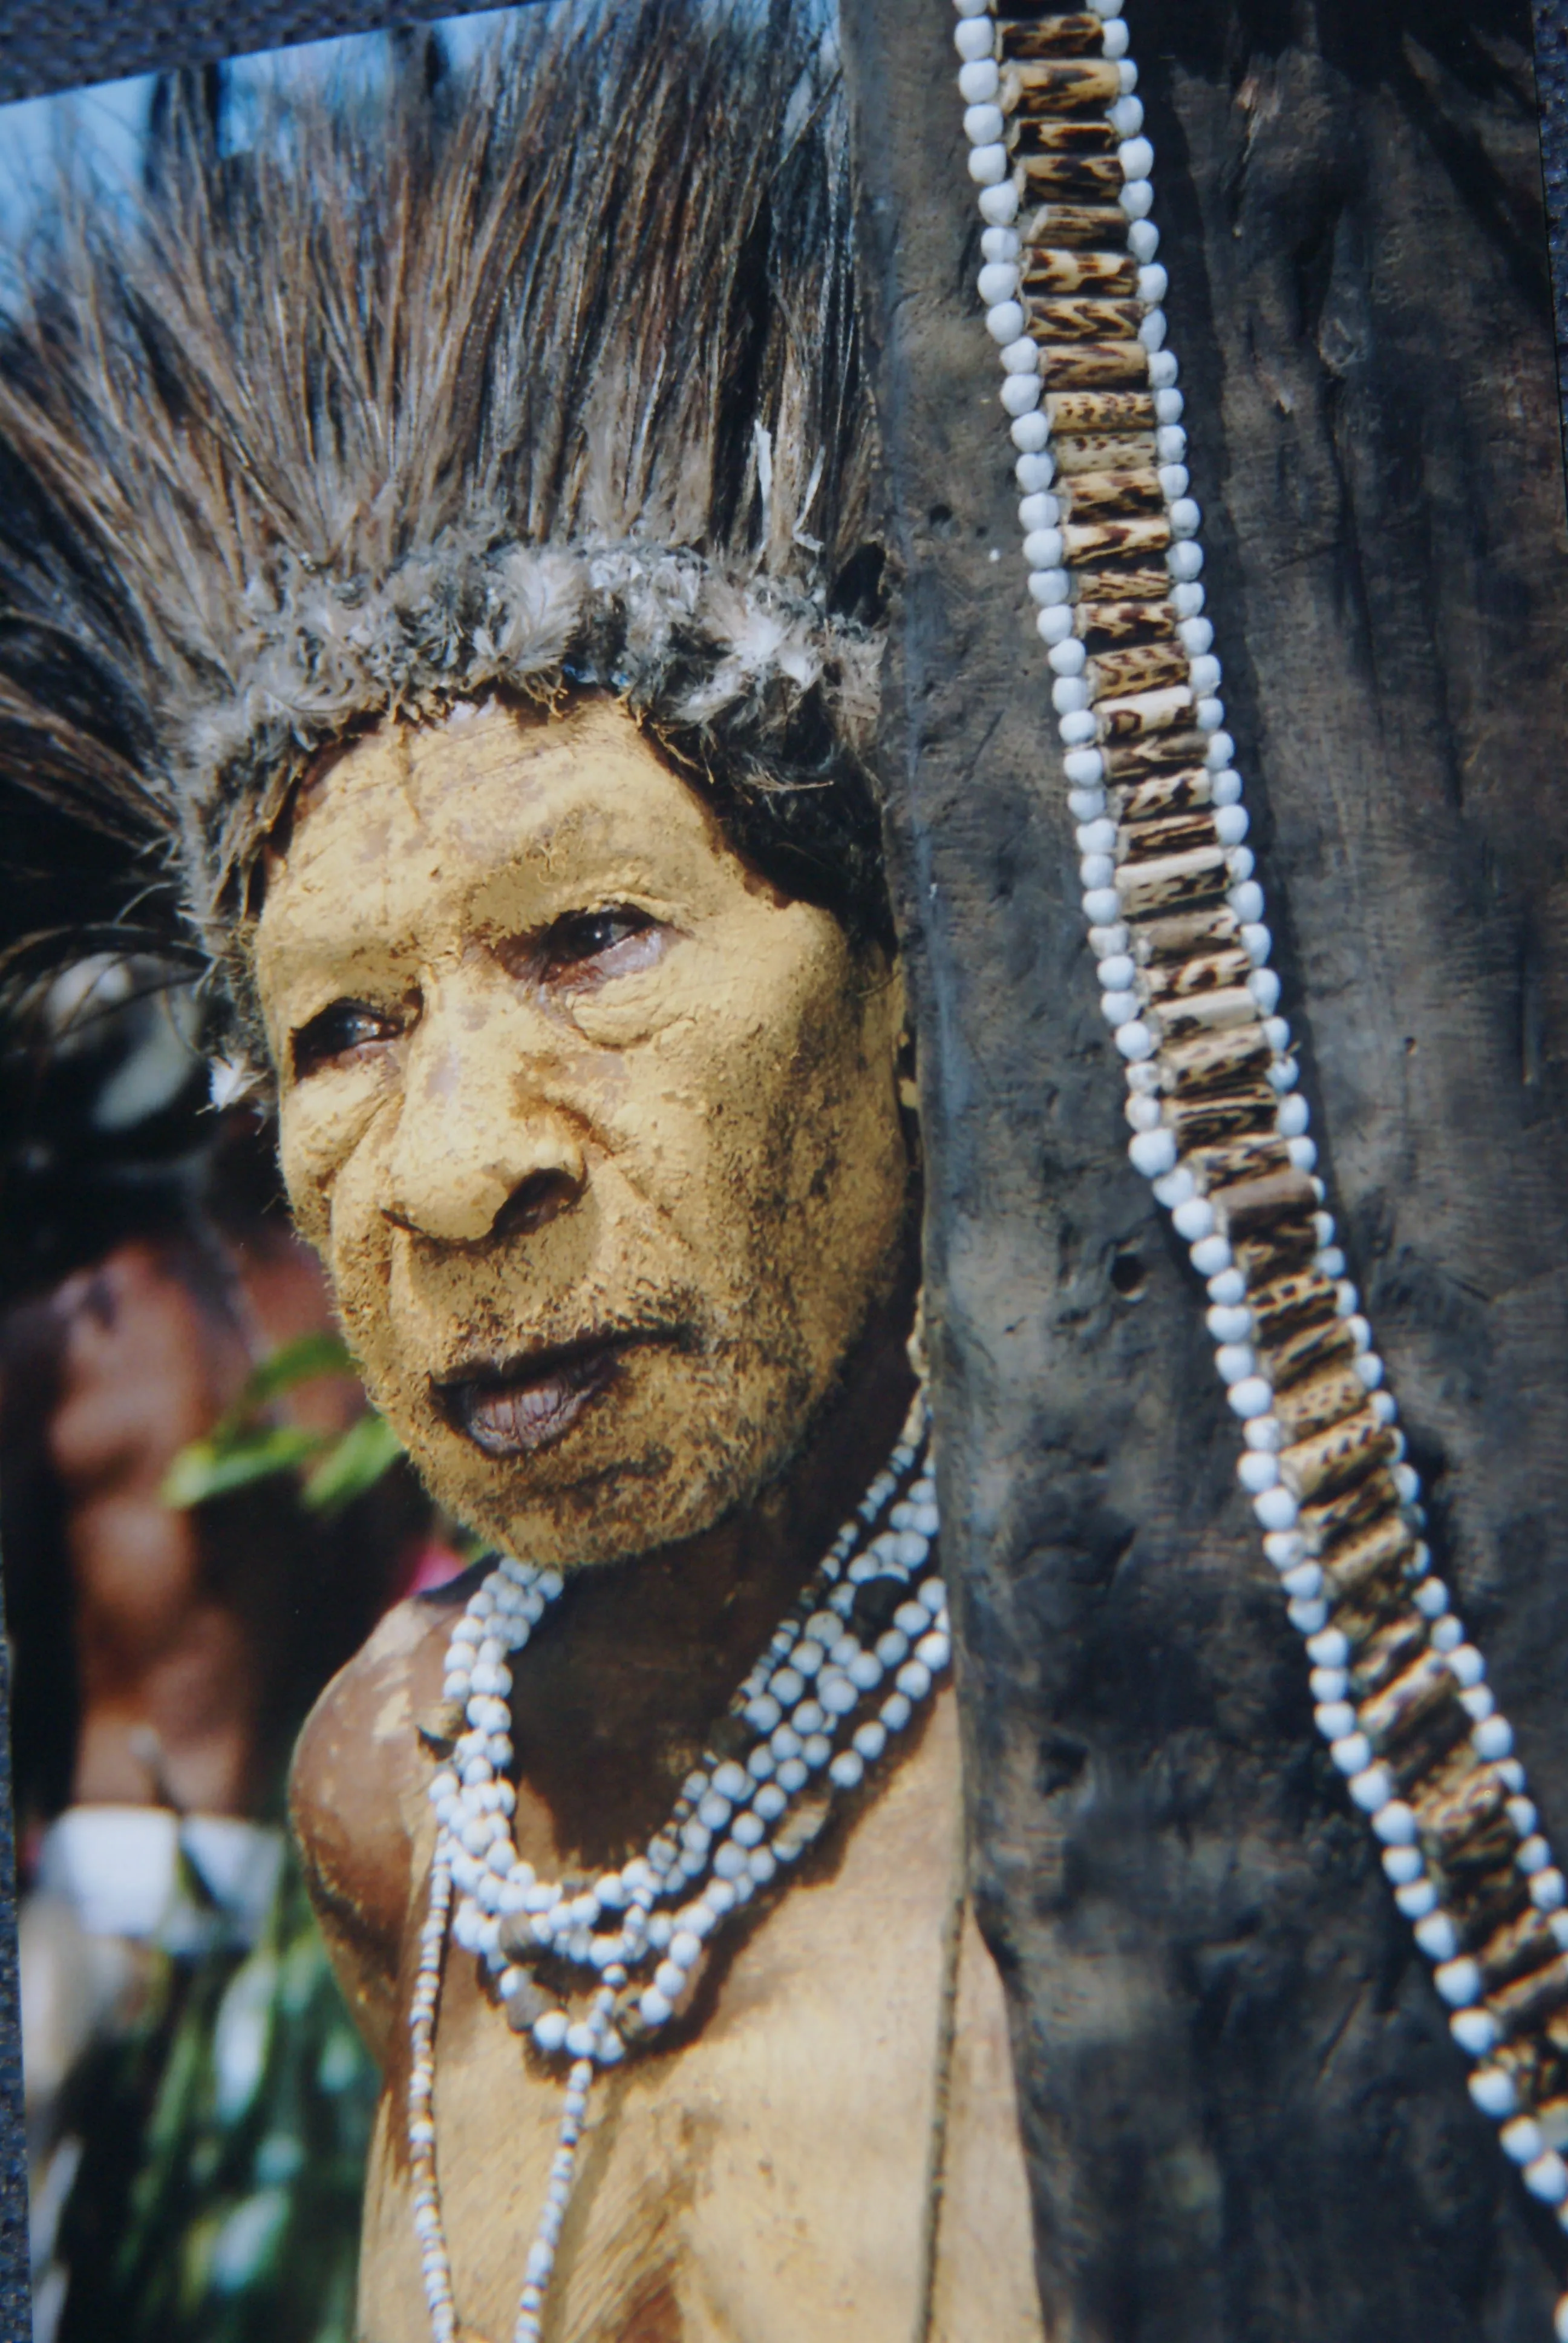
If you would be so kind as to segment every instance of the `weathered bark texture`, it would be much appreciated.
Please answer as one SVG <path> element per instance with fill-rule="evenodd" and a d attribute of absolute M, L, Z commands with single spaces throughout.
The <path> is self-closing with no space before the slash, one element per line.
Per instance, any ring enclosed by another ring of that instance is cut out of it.
<path fill-rule="evenodd" d="M 977 1876 L 984 1926 L 1009 1978 L 1034 2173 L 1040 2278 L 1059 2343 L 1544 2342 L 1560 2260 L 1555 2226 L 1529 2204 L 1469 2098 L 1440 2005 L 1312 1726 L 1304 1661 L 1232 1477 L 1237 1439 L 1211 1369 L 1200 1286 L 1125 1159 L 1121 1081 L 1088 962 L 1043 659 L 1030 629 L 996 364 L 971 288 L 979 256 L 946 0 L 843 0 L 866 188 L 862 229 L 903 596 L 884 735 L 890 833 L 919 1001 L 930 1166 L 930 1268 L 948 1544 L 960 1598 Z M 1431 1500 L 1433 1546 L 1479 1638 L 1557 1844 L 1568 1843 L 1568 798 L 1561 789 L 1568 561 L 1527 10 L 1502 0 L 1127 0 L 1156 164 L 1157 206 L 1225 688 L 1325 1171 Z"/>

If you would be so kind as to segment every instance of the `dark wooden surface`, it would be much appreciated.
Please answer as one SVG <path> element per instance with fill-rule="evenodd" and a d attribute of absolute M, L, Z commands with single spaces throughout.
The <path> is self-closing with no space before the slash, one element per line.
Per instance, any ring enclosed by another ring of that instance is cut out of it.
<path fill-rule="evenodd" d="M 945 0 L 844 0 L 866 186 L 862 233 L 904 588 L 884 735 L 890 829 L 920 1002 L 944 1520 L 960 1593 L 980 1911 L 1010 1980 L 1053 2343 L 1544 2343 L 1558 2275 L 1556 2228 L 1529 2205 L 1466 2092 L 1439 2003 L 1312 1729 L 1303 1659 L 1232 1479 L 1237 1441 L 1211 1365 L 1200 1287 L 1125 1160 L 1119 1068 L 1097 1011 L 1042 661 L 1030 626 L 995 361 L 971 288 L 978 254 Z M 1432 1506 L 1434 1546 L 1483 1645 L 1558 1845 L 1568 1845 L 1568 1123 L 1567 550 L 1527 12 L 1394 0 L 1127 0 L 1155 180 L 1225 690 L 1325 1168 Z"/>

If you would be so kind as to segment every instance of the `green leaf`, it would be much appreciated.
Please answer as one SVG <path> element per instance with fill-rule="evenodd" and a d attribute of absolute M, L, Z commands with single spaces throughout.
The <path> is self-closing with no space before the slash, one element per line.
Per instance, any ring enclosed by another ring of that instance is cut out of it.
<path fill-rule="evenodd" d="M 368 1490 L 403 1453 L 400 1443 L 384 1417 L 367 1411 L 337 1440 L 310 1474 L 303 1489 L 304 1503 L 314 1511 L 329 1514 L 340 1510 Z"/>
<path fill-rule="evenodd" d="M 266 1356 L 230 1410 L 230 1416 L 242 1420 L 302 1383 L 313 1383 L 320 1375 L 353 1375 L 354 1364 L 337 1333 L 304 1333 L 294 1342 L 282 1342 Z"/>
<path fill-rule="evenodd" d="M 289 1424 L 214 1435 L 187 1444 L 173 1460 L 160 1491 L 163 1502 L 175 1510 L 185 1510 L 284 1471 L 294 1470 L 323 1449 L 323 1436 Z"/>

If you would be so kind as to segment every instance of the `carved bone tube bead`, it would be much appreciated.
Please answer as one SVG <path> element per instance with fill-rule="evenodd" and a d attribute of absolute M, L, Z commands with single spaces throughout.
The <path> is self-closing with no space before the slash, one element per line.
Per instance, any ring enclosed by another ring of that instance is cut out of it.
<path fill-rule="evenodd" d="M 1169 996 L 1158 1006 L 1148 1009 L 1145 1020 L 1165 1041 L 1177 1041 L 1197 1033 L 1235 1030 L 1257 1020 L 1257 1007 L 1247 991 L 1224 989 L 1182 996 Z"/>
<path fill-rule="evenodd" d="M 1489 2063 L 1501 2067 L 1513 2080 L 1523 2104 L 1536 2106 L 1543 2116 L 1548 2106 L 1561 2106 L 1560 2094 L 1568 2090 L 1568 2021 L 1555 2017 L 1538 2032 L 1502 2045 L 1489 2056 Z"/>
<path fill-rule="evenodd" d="M 1022 180 L 1025 197 L 1078 198 L 1091 202 L 1113 196 L 1124 182 L 1121 166 L 1114 155 L 1102 157 L 1088 156 L 1030 152 L 1027 125 L 1016 142 L 1016 167 Z"/>
<path fill-rule="evenodd" d="M 1262 1128 L 1272 1117 L 1275 1102 L 1272 1091 L 1261 1085 L 1241 1085 L 1233 1091 L 1181 1098 L 1166 1097 L 1161 1103 L 1162 1122 L 1175 1136 L 1180 1152 L 1200 1146 L 1222 1142 Z"/>
<path fill-rule="evenodd" d="M 1120 825 L 1143 824 L 1168 814 L 1208 809 L 1211 801 L 1211 776 L 1201 769 L 1161 774 L 1128 788 L 1113 787 L 1107 797 L 1107 811 Z M 1243 980 L 1251 967 L 1250 956 L 1243 952 L 1228 956 L 1236 963 L 1236 980 Z"/>
<path fill-rule="evenodd" d="M 1098 164 L 1114 157 L 1118 141 L 1108 122 L 1089 117 L 1060 118 L 1030 92 L 1020 90 L 1014 117 L 1019 128 L 1015 151 L 1018 155 L 1057 157 L 1064 160 L 1091 159 Z"/>
<path fill-rule="evenodd" d="M 1422 1784 L 1412 1796 L 1421 1843 L 1429 1861 L 1447 1871 L 1466 1860 L 1471 1848 L 1483 1850 L 1497 1828 L 1500 1816 L 1505 1824 L 1509 1788 L 1496 1768 L 1477 1757 L 1472 1747 L 1458 1747 L 1442 1770 Z"/>
<path fill-rule="evenodd" d="M 1130 387 L 1148 380 L 1148 352 L 1137 339 L 1056 345 L 1045 350 L 1043 370 L 1047 380 L 1055 389 Z"/>
<path fill-rule="evenodd" d="M 1395 1434 L 1367 1408 L 1361 1413 L 1282 1451 L 1278 1460 L 1282 1483 L 1299 1500 L 1316 1499 L 1348 1484 L 1396 1455 Z"/>
<path fill-rule="evenodd" d="M 1244 951 L 1231 950 L 1169 964 L 1157 964 L 1149 970 L 1145 980 L 1151 1000 L 1159 1003 L 1168 999 L 1181 999 L 1243 984 L 1251 962 Z M 1280 1143 L 1282 1162 L 1287 1159 L 1283 1141 Z"/>
<path fill-rule="evenodd" d="M 1070 489 L 1081 477 L 1125 471 L 1158 472 L 1157 450 L 1151 436 L 1131 432 L 1121 434 L 1099 433 L 1077 437 L 1059 437 L 1051 442 L 1057 476 L 1056 486 L 1059 496 Z"/>
<path fill-rule="evenodd" d="M 1104 20 L 1094 14 L 1041 15 L 1029 21 L 1020 21 L 1024 12 L 1010 6 L 1004 16 L 1005 30 L 1031 45 L 1021 54 L 1042 56 L 1099 56 L 1104 38 Z"/>
<path fill-rule="evenodd" d="M 1242 1139 L 1223 1146 L 1197 1150 L 1185 1160 L 1201 1193 L 1287 1169 L 1289 1162 L 1287 1143 L 1276 1135 L 1258 1135 Z"/>
<path fill-rule="evenodd" d="M 1112 341 L 1136 336 L 1144 311 L 1137 302 L 1088 297 L 1030 297 L 1025 304 L 1026 329 L 1040 343 L 1048 346 L 1065 341 Z"/>
<path fill-rule="evenodd" d="M 1075 520 L 1126 517 L 1139 513 L 1163 512 L 1164 501 L 1156 471 L 1132 467 L 1100 472 L 1074 474 L 1058 482 L 1058 497 L 1065 519 Z"/>
<path fill-rule="evenodd" d="M 1169 518 L 1163 513 L 1148 513 L 1064 523 L 1061 529 L 1064 555 L 1070 568 L 1091 560 L 1161 550 L 1171 540 Z"/>
<path fill-rule="evenodd" d="M 1021 292 L 1023 298 L 1048 294 L 1089 293 L 1135 297 L 1139 274 L 1138 264 L 1131 253 L 1050 247 L 1027 248 L 1020 257 Z"/>
<path fill-rule="evenodd" d="M 1302 1506 L 1297 1523 L 1311 1547 L 1332 1545 L 1350 1529 L 1377 1520 L 1399 1504 L 1398 1493 L 1391 1474 L 1382 1469 L 1370 1472 L 1347 1488 L 1322 1501 Z"/>
<path fill-rule="evenodd" d="M 1131 955 L 1140 969 L 1154 970 L 1163 964 L 1183 962 L 1205 951 L 1219 952 L 1239 944 L 1241 924 L 1229 906 L 1221 901 L 1200 910 L 1183 911 L 1166 918 L 1151 918 L 1135 930 L 1130 940 Z"/>
<path fill-rule="evenodd" d="M 1287 1385 L 1339 1360 L 1347 1361 L 1355 1354 L 1355 1336 L 1348 1322 L 1335 1316 L 1276 1334 L 1265 1328 L 1260 1329 L 1257 1338 L 1267 1357 L 1270 1375 L 1277 1389 Z"/>
<path fill-rule="evenodd" d="M 1476 1956 L 1487 1994 L 1540 1971 L 1559 1956 L 1561 1951 L 1547 1916 L 1528 1905 L 1517 1916 L 1506 1922 L 1477 1946 Z"/>
<path fill-rule="evenodd" d="M 1063 112 L 1113 103 L 1121 94 L 1121 76 L 1117 62 L 1101 58 L 1066 59 L 1041 55 L 1028 45 L 1032 28 L 1004 21 L 1000 29 L 1003 56 L 1016 68 L 1020 96 L 1027 93 L 1040 102 L 1051 101 Z"/>
<path fill-rule="evenodd" d="M 1153 603 L 1127 599 L 1099 601 L 1082 598 L 1073 608 L 1074 633 L 1096 657 L 1107 650 L 1138 646 L 1151 637 L 1161 639 L 1173 637 L 1177 620 L 1171 606 L 1164 600 Z M 1206 788 L 1210 779 L 1205 771 L 1202 777 Z"/>
<path fill-rule="evenodd" d="M 1078 247 L 1098 250 L 1107 248 L 1115 249 L 1125 241 L 1128 222 L 1119 205 L 1110 206 L 1050 203 L 1041 205 L 1020 232 L 1024 246 Z"/>
<path fill-rule="evenodd" d="M 1237 1031 L 1201 1035 L 1190 1041 L 1172 1043 L 1161 1053 L 1161 1071 L 1163 1085 L 1179 1095 L 1207 1089 L 1232 1088 L 1269 1063 L 1271 1051 L 1261 1028 L 1253 1027 Z"/>
<path fill-rule="evenodd" d="M 1354 1606 L 1375 1594 L 1374 1608 L 1381 1622 L 1388 1624 L 1391 1604 L 1397 1607 L 1400 1617 L 1410 1618 L 1408 1573 L 1415 1544 L 1409 1527 L 1397 1513 L 1390 1513 L 1385 1518 L 1342 1539 L 1320 1555 L 1337 1602 Z"/>
<path fill-rule="evenodd" d="M 1160 772 L 1182 769 L 1202 756 L 1206 745 L 1203 735 L 1183 728 L 1166 733 L 1156 732 L 1138 740 L 1112 739 L 1101 742 L 1107 780 L 1114 784 L 1127 783 Z"/>
<path fill-rule="evenodd" d="M 1362 1727 L 1382 1748 L 1398 1749 L 1432 1708 L 1456 1697 L 1458 1686 L 1442 1654 L 1429 1648 L 1418 1654 L 1410 1665 L 1380 1692 L 1363 1700 L 1357 1714 Z"/>
<path fill-rule="evenodd" d="M 1532 1907 L 1526 1877 L 1518 1870 L 1514 1858 L 1517 1842 L 1497 1850 L 1487 1841 L 1490 1861 L 1467 1859 L 1462 1867 L 1439 1867 L 1442 1902 L 1470 1947 L 1485 1943 L 1501 1928 L 1513 1922 Z"/>
<path fill-rule="evenodd" d="M 1156 423 L 1153 396 L 1148 391 L 1111 391 L 1096 393 L 1064 389 L 1049 391 L 1043 400 L 1054 436 L 1108 435 L 1128 432 L 1153 432 Z M 1169 578 L 1163 580 L 1161 591 L 1169 593 Z"/>
<path fill-rule="evenodd" d="M 1201 807 L 1152 817 L 1143 822 L 1120 825 L 1117 835 L 1117 855 L 1121 860 L 1146 860 L 1161 856 L 1220 846 L 1211 813 Z M 1179 990 L 1194 991 L 1209 989 L 1199 982 Z"/>
<path fill-rule="evenodd" d="M 1319 1246 L 1315 1228 L 1310 1219 L 1285 1219 L 1259 1234 L 1231 1238 L 1234 1262 L 1249 1283 L 1267 1280 L 1307 1266 Z M 1273 1128 L 1275 1115 L 1271 1111 L 1263 1127 Z"/>
<path fill-rule="evenodd" d="M 1279 1171 L 1210 1192 L 1220 1230 L 1234 1238 L 1264 1230 L 1282 1221 L 1295 1220 L 1311 1214 L 1316 1204 L 1316 1192 L 1308 1175 L 1290 1165 Z M 1247 1062 L 1255 1062 L 1252 1053 L 1261 1048 L 1266 1062 L 1269 1046 L 1261 1030 L 1256 1035 L 1239 1032 L 1223 1037 L 1239 1053 L 1248 1052 Z"/>
<path fill-rule="evenodd" d="M 1568 2005 L 1568 1954 L 1564 1954 L 1540 1969 L 1488 1996 L 1487 2006 L 1504 2037 L 1535 2032 Z"/>
<path fill-rule="evenodd" d="M 1419 1614 L 1406 1613 L 1378 1632 L 1354 1657 L 1350 1671 L 1350 1691 L 1358 1704 L 1382 1690 L 1429 1650 L 1428 1627 Z"/>
<path fill-rule="evenodd" d="M 1090 662 L 1087 678 L 1092 697 L 1115 697 L 1186 681 L 1190 666 L 1188 657 L 1178 643 L 1155 643 L 1141 645 L 1123 652 L 1096 655 Z"/>
<path fill-rule="evenodd" d="M 1224 892 L 1228 879 L 1224 850 L 1217 846 L 1157 860 L 1119 867 L 1113 880 L 1124 916 L 1134 919 L 1157 911 L 1173 911 Z"/>
<path fill-rule="evenodd" d="M 1189 719 L 1195 701 L 1190 686 L 1183 684 L 1099 701 L 1095 712 L 1101 740 L 1136 740 L 1152 733 L 1169 731 Z M 1071 531 L 1063 532 L 1070 540 Z"/>
<path fill-rule="evenodd" d="M 1338 1424 L 1365 1405 L 1366 1387 L 1352 1368 L 1338 1368 L 1276 1392 L 1273 1410 L 1288 1443 L 1294 1445 Z"/>
<path fill-rule="evenodd" d="M 1280 1345 L 1298 1332 L 1322 1322 L 1334 1322 L 1338 1312 L 1338 1292 L 1334 1282 L 1315 1269 L 1300 1276 L 1282 1279 L 1248 1296 L 1254 1321 L 1254 1339 L 1267 1345 Z"/>
<path fill-rule="evenodd" d="M 1413 1715 L 1399 1744 L 1380 1752 L 1401 1795 L 1406 1795 L 1457 1746 L 1467 1743 L 1473 1724 L 1451 1679 L 1451 1688 L 1435 1687 L 1419 1715 Z"/>

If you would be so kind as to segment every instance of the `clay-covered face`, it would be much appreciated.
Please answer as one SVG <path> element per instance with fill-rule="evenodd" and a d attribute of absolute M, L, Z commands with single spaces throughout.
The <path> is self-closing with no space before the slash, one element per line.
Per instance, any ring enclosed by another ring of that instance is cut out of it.
<path fill-rule="evenodd" d="M 612 703 L 593 701 L 553 720 L 488 704 L 425 729 L 388 726 L 350 746 L 311 789 L 269 870 L 256 946 L 256 980 L 279 1079 L 283 1169 L 299 1223 L 322 1253 L 371 1392 L 446 1506 L 518 1554 L 562 1565 L 620 1558 L 705 1529 L 785 1466 L 900 1263 L 910 1177 L 897 1091 L 901 987 L 883 959 L 852 950 L 830 913 L 783 897 L 737 859 L 702 802 Z"/>

